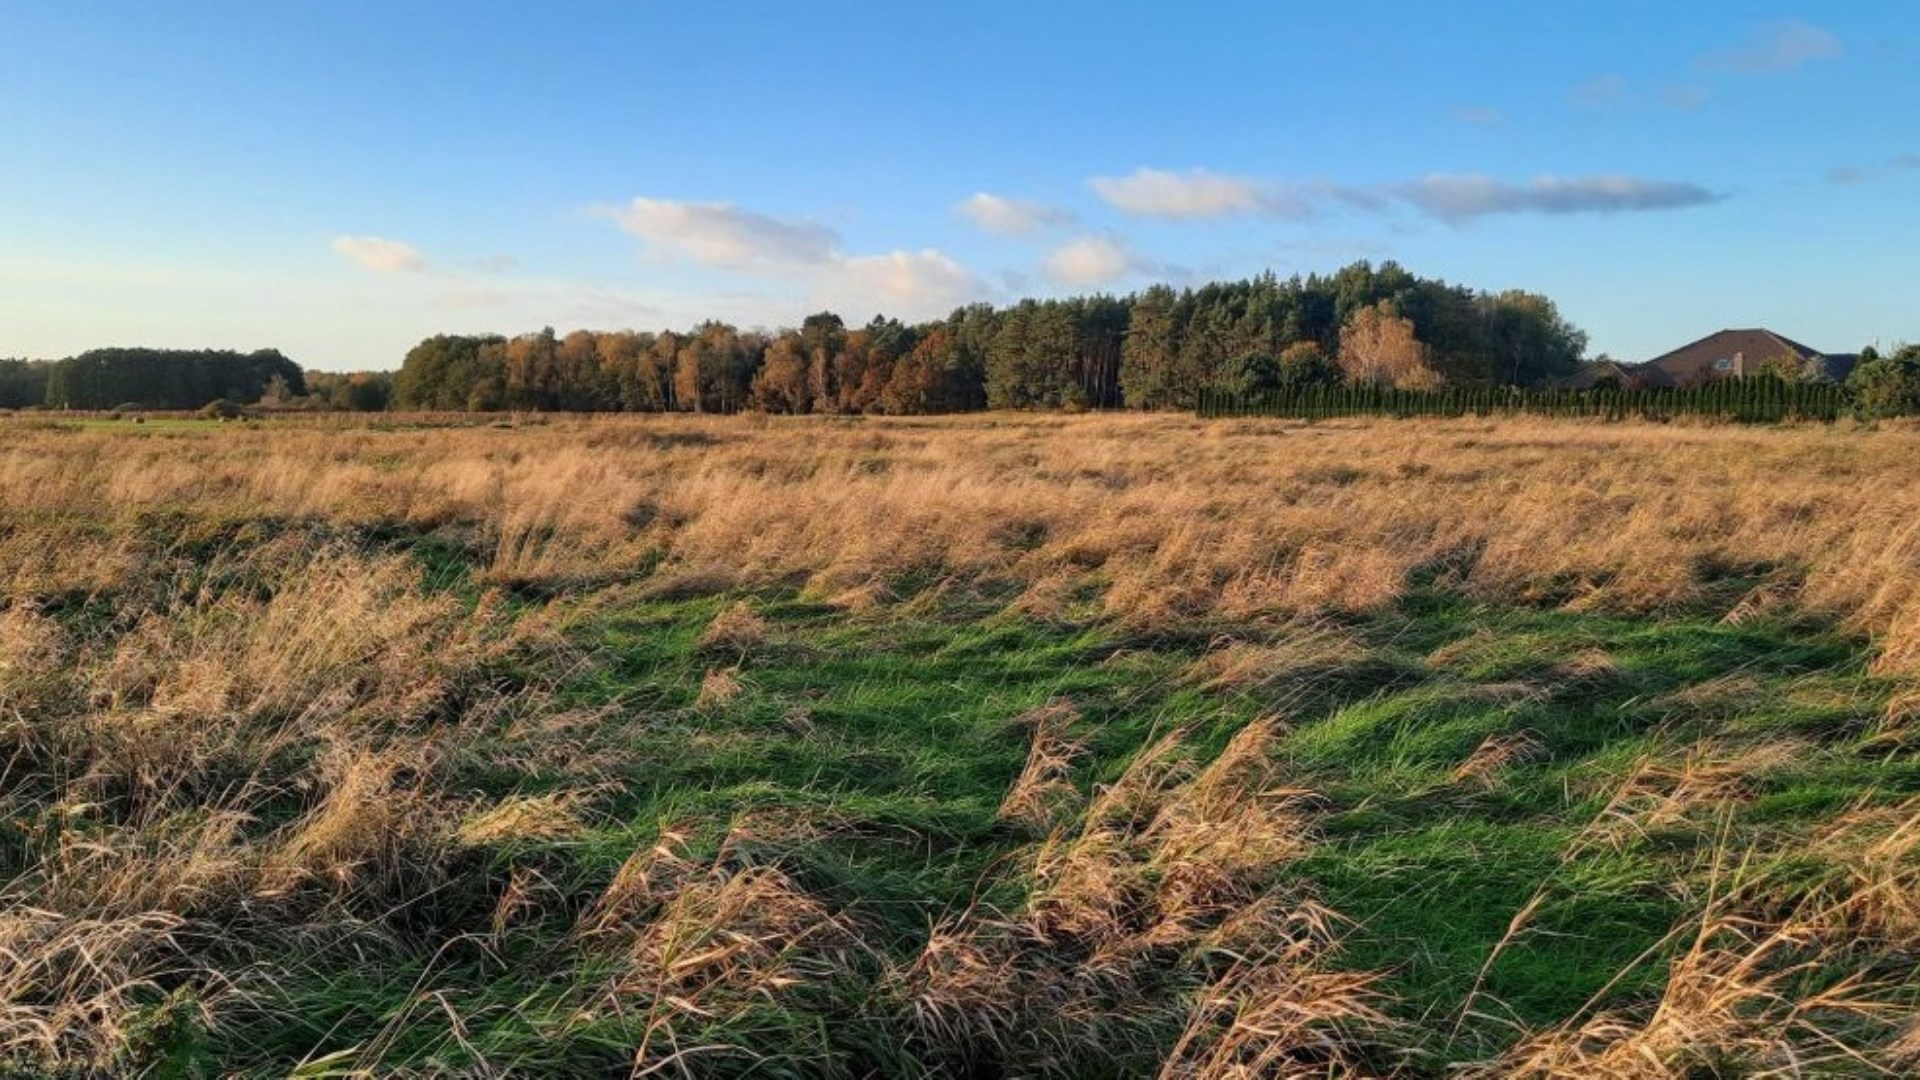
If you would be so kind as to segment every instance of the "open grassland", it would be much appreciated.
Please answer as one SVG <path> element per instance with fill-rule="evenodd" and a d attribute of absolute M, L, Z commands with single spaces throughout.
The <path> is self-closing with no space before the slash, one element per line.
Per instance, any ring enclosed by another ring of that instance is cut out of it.
<path fill-rule="evenodd" d="M 1909 1075 L 1920 1054 L 1920 432 L 1479 421 L 1331 422 L 985 416 L 933 420 L 617 419 L 464 425 L 441 419 L 160 426 L 0 421 L 0 1075 L 1360 1076 Z"/>

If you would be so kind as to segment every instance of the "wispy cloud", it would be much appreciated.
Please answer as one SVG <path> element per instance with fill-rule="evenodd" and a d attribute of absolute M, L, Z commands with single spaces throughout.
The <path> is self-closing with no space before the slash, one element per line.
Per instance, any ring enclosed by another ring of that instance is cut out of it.
<path fill-rule="evenodd" d="M 729 269 L 746 270 L 826 263 L 834 260 L 839 239 L 832 230 L 809 222 L 786 221 L 721 202 L 693 202 L 635 197 L 628 205 L 610 212 L 621 228 L 647 245 L 650 252 L 667 258 L 683 257 L 702 264 Z"/>
<path fill-rule="evenodd" d="M 1544 176 L 1519 184 L 1481 175 L 1434 174 L 1420 180 L 1392 187 L 1389 194 L 1433 216 L 1456 224 L 1491 215 L 1536 213 L 1554 215 L 1660 210 L 1693 207 L 1718 201 L 1723 197 L 1697 184 L 1619 176 L 1569 177 Z"/>
<path fill-rule="evenodd" d="M 332 240 L 332 250 L 342 257 L 368 270 L 388 274 L 424 270 L 428 261 L 416 248 L 404 242 L 380 237 L 341 235 Z"/>
<path fill-rule="evenodd" d="M 1752 74 L 1763 74 L 1793 71 L 1814 62 L 1840 57 L 1846 51 L 1843 42 L 1831 32 L 1806 22 L 1789 20 L 1769 24 L 1757 30 L 1744 43 L 1711 53 L 1701 58 L 1700 64 L 1704 69 Z"/>
<path fill-rule="evenodd" d="M 1920 153 L 1900 153 L 1889 158 L 1880 166 L 1866 166 L 1841 163 L 1826 170 L 1824 177 L 1828 183 L 1844 186 L 1856 185 L 1880 179 L 1888 173 L 1920 169 Z"/>
<path fill-rule="evenodd" d="M 955 205 L 955 211 L 986 231 L 1001 235 L 1025 235 L 1048 228 L 1072 223 L 1073 215 L 1065 209 L 1034 201 L 1006 197 L 984 192 L 978 192 Z"/>
<path fill-rule="evenodd" d="M 1132 216 L 1185 220 L 1254 214 L 1299 218 L 1311 214 L 1311 203 L 1297 192 L 1242 177 L 1216 173 L 1198 167 L 1182 173 L 1143 167 L 1123 177 L 1096 176 L 1088 182 L 1096 194 L 1109 205 Z"/>
<path fill-rule="evenodd" d="M 1569 94 L 1570 100 L 1579 107 L 1592 110 L 1604 110 L 1618 107 L 1626 103 L 1628 96 L 1628 82 L 1620 74 L 1608 73 L 1596 77 L 1578 85 Z"/>
<path fill-rule="evenodd" d="M 1608 112 L 1659 107 L 1686 112 L 1698 110 L 1714 99 L 1716 93 L 1712 87 L 1690 83 L 1668 85 L 1656 91 L 1637 87 L 1622 75 L 1610 73 L 1589 80 L 1574 87 L 1568 94 L 1568 99 L 1575 107 L 1594 112 Z"/>
<path fill-rule="evenodd" d="M 1529 213 L 1555 215 L 1663 210 L 1705 205 L 1724 197 L 1696 183 L 1616 175 L 1564 177 L 1548 175 L 1520 183 L 1478 174 L 1433 174 L 1410 181 L 1372 185 L 1340 184 L 1322 181 L 1294 183 L 1223 177 L 1200 170 L 1184 175 L 1231 181 L 1231 186 L 1187 185 L 1163 192 L 1162 180 L 1180 175 L 1143 169 L 1133 177 L 1151 176 L 1154 198 L 1110 200 L 1124 210 L 1148 216 L 1188 219 L 1259 212 L 1277 201 L 1285 211 L 1266 211 L 1290 218 L 1304 218 L 1336 205 L 1369 212 L 1386 212 L 1397 204 L 1454 225 L 1486 216 Z M 1096 268 L 1118 266 L 1116 252 L 1098 246 L 1109 241 L 1083 237 L 1055 251 L 1048 269 L 1057 280 L 1073 275 L 1092 281 Z M 1056 255 L 1061 261 L 1057 273 L 1051 263 Z M 1092 180 L 1097 190 L 1106 178 Z"/>
<path fill-rule="evenodd" d="M 1505 125 L 1509 119 L 1507 112 L 1497 108 L 1484 106 L 1463 105 L 1452 108 L 1449 113 L 1452 119 L 1458 123 L 1470 126 L 1483 127 L 1495 127 Z"/>
<path fill-rule="evenodd" d="M 1662 90 L 1659 97 L 1661 103 L 1671 108 L 1683 111 L 1692 111 L 1703 107 L 1713 100 L 1714 92 L 1710 87 L 1695 85 L 1675 85 Z"/>
<path fill-rule="evenodd" d="M 1803 21 L 1779 21 L 1760 27 L 1739 44 L 1703 55 L 1694 62 L 1695 71 L 1739 75 L 1764 75 L 1790 72 L 1819 61 L 1836 58 L 1845 54 L 1845 44 L 1831 32 Z M 1716 97 L 1716 88 L 1697 81 L 1673 82 L 1659 89 L 1636 84 L 1620 73 L 1607 72 L 1572 87 L 1567 98 L 1576 108 L 1598 112 L 1661 107 L 1688 112 L 1700 109 Z"/>
<path fill-rule="evenodd" d="M 782 219 L 722 202 L 690 202 L 637 197 L 624 206 L 606 212 L 625 232 L 641 241 L 648 256 L 669 261 L 677 260 L 767 278 L 807 291 L 819 303 L 851 310 L 883 310 L 909 318 L 939 315 L 989 292 L 981 280 L 946 254 L 932 248 L 853 255 L 843 253 L 841 238 L 831 229 L 810 222 Z"/>
<path fill-rule="evenodd" d="M 1089 235 L 1076 238 L 1053 249 L 1043 260 L 1042 267 L 1047 277 L 1057 284 L 1068 286 L 1089 286 L 1115 281 L 1133 272 L 1151 270 L 1151 265 L 1140 259 L 1120 240 L 1109 237 Z"/>

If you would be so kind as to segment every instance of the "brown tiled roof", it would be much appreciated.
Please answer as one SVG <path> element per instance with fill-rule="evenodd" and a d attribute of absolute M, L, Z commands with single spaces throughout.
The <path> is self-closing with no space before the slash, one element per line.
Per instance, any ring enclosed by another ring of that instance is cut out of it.
<path fill-rule="evenodd" d="M 1719 374 L 1754 375 L 1765 361 L 1789 354 L 1803 361 L 1821 358 L 1824 354 L 1766 329 L 1724 329 L 1646 362 L 1644 368 L 1676 383 L 1684 383 Z M 1729 367 L 1717 367 L 1718 361 L 1732 361 Z"/>

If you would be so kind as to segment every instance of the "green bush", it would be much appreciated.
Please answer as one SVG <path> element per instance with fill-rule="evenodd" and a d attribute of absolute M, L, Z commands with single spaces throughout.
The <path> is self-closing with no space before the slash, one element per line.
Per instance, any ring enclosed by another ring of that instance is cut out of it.
<path fill-rule="evenodd" d="M 1887 357 L 1866 354 L 1847 380 L 1847 387 L 1861 416 L 1875 418 L 1920 414 L 1920 345 L 1903 345 Z"/>

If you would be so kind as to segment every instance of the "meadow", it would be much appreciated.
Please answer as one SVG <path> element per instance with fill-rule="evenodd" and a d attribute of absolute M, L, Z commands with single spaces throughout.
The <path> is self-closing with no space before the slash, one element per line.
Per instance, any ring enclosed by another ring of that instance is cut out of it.
<path fill-rule="evenodd" d="M 1920 428 L 1842 424 L 1766 427 L 1509 419 L 1287 421 L 1176 416 L 296 418 L 244 423 L 78 421 L 0 416 L 0 1075 L 1607 1077 L 1910 1075 L 1920 1052 Z"/>

